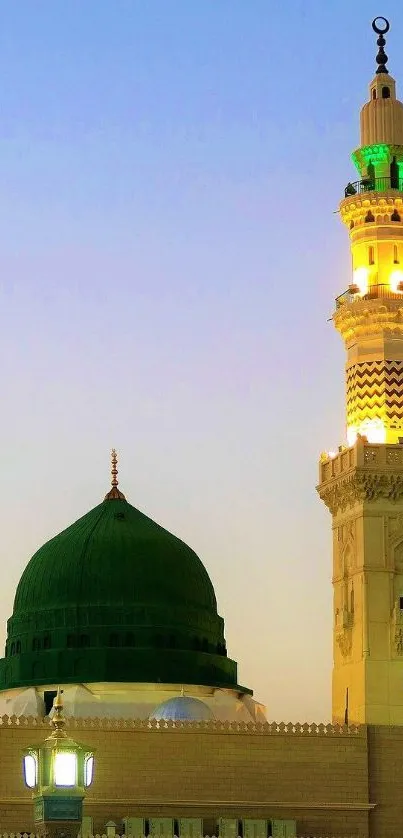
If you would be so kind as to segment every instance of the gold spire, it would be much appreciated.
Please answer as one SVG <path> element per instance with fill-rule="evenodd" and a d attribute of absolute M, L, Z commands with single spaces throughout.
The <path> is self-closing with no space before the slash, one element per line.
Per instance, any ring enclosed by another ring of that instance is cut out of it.
<path fill-rule="evenodd" d="M 117 462 L 117 452 L 113 447 L 111 454 L 111 490 L 105 495 L 105 500 L 112 500 L 116 499 L 121 500 L 125 500 L 125 496 L 118 488 L 118 481 L 117 477 L 118 473 Z"/>

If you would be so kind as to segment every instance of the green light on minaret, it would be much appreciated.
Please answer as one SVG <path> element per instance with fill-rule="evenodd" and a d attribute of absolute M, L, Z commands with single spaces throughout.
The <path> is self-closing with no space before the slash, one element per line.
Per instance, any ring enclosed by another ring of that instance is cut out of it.
<path fill-rule="evenodd" d="M 375 165 L 381 163 L 387 162 L 390 158 L 390 146 L 387 144 L 377 144 L 375 145 L 366 146 L 358 149 L 352 153 L 352 158 L 353 162 L 360 174 L 362 173 L 362 168 L 367 166 L 371 163 Z"/>

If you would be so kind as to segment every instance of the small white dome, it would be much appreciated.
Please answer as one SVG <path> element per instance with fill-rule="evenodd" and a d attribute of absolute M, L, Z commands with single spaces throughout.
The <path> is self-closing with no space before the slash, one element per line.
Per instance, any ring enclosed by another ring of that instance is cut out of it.
<path fill-rule="evenodd" d="M 167 700 L 156 707 L 154 711 L 150 714 L 149 718 L 159 721 L 163 720 L 182 721 L 206 721 L 214 719 L 214 715 L 210 708 L 201 700 L 188 696 L 177 696 Z"/>

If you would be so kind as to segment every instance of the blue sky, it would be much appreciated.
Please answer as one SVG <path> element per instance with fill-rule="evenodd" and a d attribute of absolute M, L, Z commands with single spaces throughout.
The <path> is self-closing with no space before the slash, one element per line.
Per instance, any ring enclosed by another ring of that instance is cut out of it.
<path fill-rule="evenodd" d="M 327 719 L 330 714 L 331 625 L 331 521 L 315 493 L 318 454 L 344 440 L 343 348 L 329 321 L 334 299 L 350 282 L 348 239 L 336 213 L 346 182 L 354 177 L 349 155 L 358 142 L 358 119 L 375 67 L 375 39 L 369 23 L 377 13 L 392 17 L 387 49 L 391 73 L 403 84 L 403 15 L 392 2 L 338 3 L 254 0 L 35 0 L 3 0 L 0 11 L 0 356 L 2 360 L 1 487 L 3 552 L 0 600 L 0 639 L 11 611 L 15 587 L 25 563 L 40 544 L 99 502 L 108 487 L 109 450 L 119 448 L 121 485 L 129 500 L 188 542 L 202 558 L 214 582 L 231 655 L 239 661 L 239 678 L 267 705 L 270 718 Z"/>

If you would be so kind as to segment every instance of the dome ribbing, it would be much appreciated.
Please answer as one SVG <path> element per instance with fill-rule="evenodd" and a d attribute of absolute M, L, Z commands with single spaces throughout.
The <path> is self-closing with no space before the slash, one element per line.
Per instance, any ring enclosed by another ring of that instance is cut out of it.
<path fill-rule="evenodd" d="M 27 565 L 16 591 L 13 614 L 9 621 L 5 658 L 0 661 L 0 689 L 30 685 L 85 682 L 118 682 L 181 683 L 235 687 L 237 678 L 237 664 L 226 656 L 223 619 L 218 615 L 213 585 L 200 559 L 187 545 L 128 503 L 116 487 L 104 501 L 38 550 Z"/>

